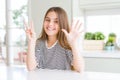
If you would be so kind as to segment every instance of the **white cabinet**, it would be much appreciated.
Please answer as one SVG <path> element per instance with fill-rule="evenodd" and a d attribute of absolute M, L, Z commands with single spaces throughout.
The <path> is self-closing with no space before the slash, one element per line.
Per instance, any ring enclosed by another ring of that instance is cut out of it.
<path fill-rule="evenodd" d="M 109 72 L 116 73 L 120 73 L 120 68 L 119 70 L 120 66 L 120 59 L 112 58 L 91 58 L 93 57 L 89 58 L 87 58 L 89 57 L 85 58 L 85 70 L 88 71 L 102 72 Z"/>
<path fill-rule="evenodd" d="M 88 52 L 80 52 L 84 54 L 83 55 L 85 59 L 85 69 L 86 71 L 90 71 L 105 72 L 109 72 L 120 73 L 120 68 L 119 70 L 120 66 L 120 51 L 100 51 L 96 52 L 98 51 L 94 52 L 88 51 L 90 52 L 86 51 Z"/>
<path fill-rule="evenodd" d="M 120 7 L 119 4 L 120 6 L 120 0 L 79 0 L 79 2 L 80 8 L 87 9 L 93 9 L 94 8 L 96 9 L 103 8 L 101 9 L 106 8 L 113 8 Z"/>
<path fill-rule="evenodd" d="M 80 1 L 80 5 L 85 5 L 89 4 L 87 5 L 98 4 L 105 4 L 112 3 L 116 3 L 120 2 L 120 0 L 78 0 Z"/>

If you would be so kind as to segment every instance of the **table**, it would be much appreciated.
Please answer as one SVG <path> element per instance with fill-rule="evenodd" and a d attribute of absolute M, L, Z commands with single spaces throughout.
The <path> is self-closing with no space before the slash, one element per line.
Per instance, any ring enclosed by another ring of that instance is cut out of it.
<path fill-rule="evenodd" d="M 29 72 L 28 77 L 27 75 L 28 80 L 120 80 L 120 73 L 114 73 L 100 72 L 84 72 L 83 74 L 72 71 L 68 71 L 56 70 L 39 70 L 37 71 L 33 71 Z"/>
<path fill-rule="evenodd" d="M 114 73 L 98 72 L 91 72 L 85 71 L 83 74 L 72 71 L 57 70 L 41 69 L 33 71 L 26 71 L 28 70 L 24 67 L 6 67 L 0 66 L 0 80 L 120 80 L 120 73 Z"/>
<path fill-rule="evenodd" d="M 45 69 L 42 69 L 38 70 L 29 72 L 27 77 L 28 79 L 29 80 L 89 80 L 86 78 L 88 77 L 83 74 L 73 71 L 58 70 L 51 70 Z"/>

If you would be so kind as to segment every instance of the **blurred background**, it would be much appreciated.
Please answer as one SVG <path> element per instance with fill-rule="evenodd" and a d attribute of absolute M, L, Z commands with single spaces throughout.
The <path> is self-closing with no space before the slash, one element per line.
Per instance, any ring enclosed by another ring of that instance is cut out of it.
<path fill-rule="evenodd" d="M 35 30 L 37 34 L 37 38 L 39 36 L 41 29 L 44 15 L 48 8 L 52 7 L 53 6 L 59 6 L 65 9 L 68 15 L 69 21 L 71 25 L 72 18 L 73 19 L 80 19 L 83 24 L 80 30 L 84 29 L 85 31 L 80 37 L 78 46 L 81 52 L 81 53 L 85 59 L 86 68 L 84 69 L 87 71 L 111 72 L 119 73 L 120 71 L 119 66 L 120 68 L 120 33 L 119 29 L 120 25 L 120 0 L 43 0 L 19 0 L 21 1 L 13 0 L 1 0 L 0 3 L 0 64 L 4 64 L 6 66 L 17 65 L 21 66 L 25 66 L 25 61 L 27 49 L 27 40 L 26 35 L 24 29 L 24 21 L 28 22 L 32 20 L 33 20 L 35 26 Z"/>

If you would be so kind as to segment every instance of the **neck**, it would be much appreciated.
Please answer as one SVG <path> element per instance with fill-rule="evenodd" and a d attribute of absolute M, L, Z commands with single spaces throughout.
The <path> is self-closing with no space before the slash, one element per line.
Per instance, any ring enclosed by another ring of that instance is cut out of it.
<path fill-rule="evenodd" d="M 48 38 L 47 42 L 49 43 L 50 42 L 56 42 L 57 40 L 57 38 L 55 37 L 51 37 L 53 36 L 49 37 Z"/>
<path fill-rule="evenodd" d="M 53 37 L 49 37 L 47 41 L 47 43 L 48 47 L 52 46 L 57 40 L 57 38 Z"/>

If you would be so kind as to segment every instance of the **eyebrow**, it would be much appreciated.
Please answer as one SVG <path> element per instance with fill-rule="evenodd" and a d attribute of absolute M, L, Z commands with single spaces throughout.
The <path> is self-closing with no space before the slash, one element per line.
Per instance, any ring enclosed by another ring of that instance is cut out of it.
<path fill-rule="evenodd" d="M 58 20 L 58 18 L 52 18 L 54 20 Z M 52 19 L 49 17 L 44 17 L 50 19 Z"/>

